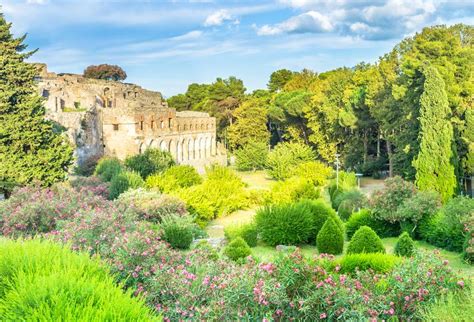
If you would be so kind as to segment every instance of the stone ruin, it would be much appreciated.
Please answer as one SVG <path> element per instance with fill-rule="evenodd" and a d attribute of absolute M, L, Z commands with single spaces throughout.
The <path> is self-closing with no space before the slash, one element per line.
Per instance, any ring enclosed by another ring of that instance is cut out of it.
<path fill-rule="evenodd" d="M 48 118 L 66 129 L 68 137 L 75 147 L 76 160 L 79 165 L 90 159 L 105 156 L 114 156 L 123 160 L 128 156 L 144 152 L 148 148 L 158 148 L 170 152 L 178 164 L 189 164 L 201 169 L 206 165 L 213 163 L 226 163 L 225 149 L 216 143 L 216 119 L 203 112 L 186 111 L 180 112 L 168 107 L 161 93 L 144 89 L 137 85 L 113 81 L 91 79 L 75 74 L 59 74 L 48 72 L 46 64 L 37 64 L 39 73 L 36 79 L 39 93 L 44 99 Z"/>

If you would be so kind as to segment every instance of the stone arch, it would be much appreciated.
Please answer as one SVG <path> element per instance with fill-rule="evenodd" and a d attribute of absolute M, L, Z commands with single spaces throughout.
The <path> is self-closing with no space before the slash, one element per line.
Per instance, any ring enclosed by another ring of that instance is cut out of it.
<path fill-rule="evenodd" d="M 211 148 L 211 137 L 207 136 L 209 137 L 206 137 L 206 157 L 210 157 L 212 153 Z"/>
<path fill-rule="evenodd" d="M 211 139 L 211 156 L 215 156 L 217 154 L 216 149 L 216 140 L 214 136 L 212 136 Z"/>
<path fill-rule="evenodd" d="M 194 141 L 194 159 L 200 159 L 200 145 L 199 138 L 195 138 Z"/>
<path fill-rule="evenodd" d="M 163 140 L 160 142 L 159 149 L 162 151 L 168 151 L 167 148 L 168 150 L 168 146 L 165 140 Z"/>
<path fill-rule="evenodd" d="M 149 143 L 148 144 L 147 148 L 153 148 L 154 146 L 154 144 L 156 144 L 155 140 L 151 139 Z"/>
<path fill-rule="evenodd" d="M 189 137 L 187 146 L 188 148 L 188 160 L 193 160 L 194 158 L 194 141 L 191 137 L 190 139 Z"/>
<path fill-rule="evenodd" d="M 200 140 L 199 146 L 200 154 L 200 159 L 204 159 L 206 157 L 205 144 L 205 138 L 201 137 Z"/>
<path fill-rule="evenodd" d="M 139 155 L 140 154 L 144 153 L 145 149 L 146 146 L 144 142 L 140 142 L 138 150 Z"/>
<path fill-rule="evenodd" d="M 177 158 L 176 145 L 176 144 L 174 140 L 172 138 L 168 143 L 168 150 L 176 161 Z"/>

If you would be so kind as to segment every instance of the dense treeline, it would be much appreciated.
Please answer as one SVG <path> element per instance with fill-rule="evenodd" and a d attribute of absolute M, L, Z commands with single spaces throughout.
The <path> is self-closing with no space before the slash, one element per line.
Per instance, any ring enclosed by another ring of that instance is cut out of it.
<path fill-rule="evenodd" d="M 460 24 L 453 26 L 434 26 L 404 40 L 374 64 L 361 63 L 352 68 L 344 67 L 320 73 L 305 69 L 299 72 L 282 69 L 271 74 L 267 90 L 258 90 L 246 95 L 243 82 L 233 77 L 226 79 L 217 79 L 213 84 L 191 84 L 186 93 L 171 97 L 168 101 L 169 105 L 179 110 L 189 109 L 209 112 L 219 120 L 219 137 L 234 151 L 253 141 L 274 145 L 281 141 L 296 141 L 312 146 L 321 160 L 330 163 L 334 162 L 336 153 L 340 154 L 346 168 L 362 172 L 367 175 L 379 175 L 384 172 L 390 175 L 398 174 L 448 196 L 457 189 L 461 178 L 474 172 L 474 27 Z M 445 181 L 436 178 L 445 177 Z"/>

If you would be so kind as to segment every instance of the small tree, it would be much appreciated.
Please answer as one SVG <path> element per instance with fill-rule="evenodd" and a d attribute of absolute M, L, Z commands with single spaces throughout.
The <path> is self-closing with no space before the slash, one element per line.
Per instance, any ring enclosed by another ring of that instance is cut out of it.
<path fill-rule="evenodd" d="M 127 78 L 127 75 L 123 69 L 116 65 L 102 64 L 100 65 L 92 65 L 87 67 L 84 71 L 83 76 L 87 78 L 90 78 L 106 80 L 111 80 L 115 81 L 124 80 Z"/>
<path fill-rule="evenodd" d="M 323 226 L 319 232 L 317 236 L 316 243 L 319 253 L 335 254 L 334 255 L 343 253 L 344 240 L 344 236 L 341 230 L 332 218 L 328 218 Z"/>
<path fill-rule="evenodd" d="M 254 141 L 249 141 L 239 149 L 235 151 L 236 161 L 236 165 L 239 170 L 253 170 L 264 169 L 267 159 L 268 154 L 268 150 L 267 143 Z"/>
<path fill-rule="evenodd" d="M 244 239 L 240 237 L 238 237 L 233 240 L 226 246 L 224 250 L 224 254 L 231 259 L 235 261 L 248 256 L 251 254 L 251 249 Z"/>
<path fill-rule="evenodd" d="M 403 232 L 400 236 L 395 246 L 395 247 L 394 251 L 396 255 L 401 256 L 409 257 L 413 256 L 416 250 L 416 247 L 413 240 L 407 232 Z"/>
<path fill-rule="evenodd" d="M 385 253 L 385 249 L 382 242 L 380 238 L 370 227 L 366 226 L 362 226 L 362 227 L 358 229 L 351 239 L 347 251 L 348 254 L 357 253 Z"/>

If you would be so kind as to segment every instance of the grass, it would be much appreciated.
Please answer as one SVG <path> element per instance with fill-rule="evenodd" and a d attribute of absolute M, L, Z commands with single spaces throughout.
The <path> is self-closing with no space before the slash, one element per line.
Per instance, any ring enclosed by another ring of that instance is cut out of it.
<path fill-rule="evenodd" d="M 246 183 L 249 189 L 257 189 L 270 190 L 271 186 L 275 181 L 269 176 L 265 170 L 259 170 L 255 171 L 237 171 L 237 172 L 245 183 Z"/>

